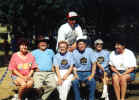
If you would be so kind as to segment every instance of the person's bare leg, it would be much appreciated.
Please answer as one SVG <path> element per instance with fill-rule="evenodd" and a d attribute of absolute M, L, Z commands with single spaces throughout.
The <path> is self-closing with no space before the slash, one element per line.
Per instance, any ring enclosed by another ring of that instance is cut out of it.
<path fill-rule="evenodd" d="M 26 84 L 19 87 L 18 95 L 18 99 L 21 100 L 22 95 L 24 91 L 27 87 Z"/>
<path fill-rule="evenodd" d="M 108 85 L 108 80 L 107 73 L 104 73 L 104 77 L 101 78 L 103 79 L 101 79 L 103 83 L 103 90 L 101 98 L 105 98 L 108 97 L 108 88 L 107 83 Z"/>
<path fill-rule="evenodd" d="M 107 74 L 108 73 L 104 72 L 104 77 L 102 79 L 103 85 L 107 85 L 108 83 L 109 77 L 108 79 Z"/>
<path fill-rule="evenodd" d="M 102 78 L 103 85 L 107 85 L 107 81 L 106 78 Z"/>
<path fill-rule="evenodd" d="M 114 88 L 117 100 L 120 100 L 120 86 L 119 81 L 120 83 L 119 76 L 116 74 L 115 73 L 112 77 L 113 86 Z"/>
<path fill-rule="evenodd" d="M 32 88 L 33 84 L 33 79 L 32 79 L 28 81 L 27 84 L 27 88 Z"/>
<path fill-rule="evenodd" d="M 23 92 L 26 87 L 26 82 L 21 78 L 17 77 L 17 78 L 14 82 L 18 87 L 19 85 L 18 95 L 18 99 L 21 100 L 21 97 Z"/>
<path fill-rule="evenodd" d="M 130 78 L 130 75 L 126 74 L 127 75 L 123 75 L 120 79 L 120 83 L 121 91 L 121 100 L 125 100 L 125 98 L 127 87 L 127 80 L 131 79 Z"/>

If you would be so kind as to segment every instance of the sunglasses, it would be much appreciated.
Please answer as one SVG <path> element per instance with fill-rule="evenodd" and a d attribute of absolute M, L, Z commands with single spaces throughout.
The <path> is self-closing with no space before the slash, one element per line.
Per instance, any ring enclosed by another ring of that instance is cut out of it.
<path fill-rule="evenodd" d="M 98 43 L 95 45 L 104 45 L 102 43 Z"/>
<path fill-rule="evenodd" d="M 74 18 L 69 18 L 70 21 L 77 20 L 77 18 L 73 17 Z"/>

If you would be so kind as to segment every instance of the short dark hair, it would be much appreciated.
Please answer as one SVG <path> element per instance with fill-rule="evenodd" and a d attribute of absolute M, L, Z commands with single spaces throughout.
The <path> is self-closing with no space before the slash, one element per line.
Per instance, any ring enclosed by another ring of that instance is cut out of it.
<path fill-rule="evenodd" d="M 18 40 L 17 43 L 18 48 L 20 45 L 27 45 L 28 46 L 29 45 L 29 41 L 26 39 L 22 38 Z"/>
<path fill-rule="evenodd" d="M 119 44 L 123 46 L 126 46 L 126 40 L 119 39 L 115 41 L 115 44 Z"/>
<path fill-rule="evenodd" d="M 48 44 L 49 44 L 49 40 L 47 39 L 41 39 L 43 40 L 38 40 L 37 43 L 38 45 L 40 42 L 44 42 Z"/>
<path fill-rule="evenodd" d="M 79 39 L 80 40 L 76 40 L 78 41 L 76 42 L 78 46 L 79 41 L 80 42 L 84 42 L 86 44 L 87 43 L 85 39 Z"/>

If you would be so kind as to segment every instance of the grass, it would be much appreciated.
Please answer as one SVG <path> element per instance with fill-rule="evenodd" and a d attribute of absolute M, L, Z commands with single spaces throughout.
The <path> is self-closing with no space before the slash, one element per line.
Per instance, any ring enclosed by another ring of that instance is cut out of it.
<path fill-rule="evenodd" d="M 0 100 L 2 100 L 5 99 L 8 100 L 8 99 L 5 98 L 8 98 L 12 96 L 15 94 L 13 90 L 15 90 L 16 88 L 15 85 L 12 82 L 11 78 L 10 78 L 10 72 L 9 71 L 2 83 L 0 84 Z M 0 68 L 0 72 L 1 74 L 0 74 L 0 79 L 3 74 L 5 71 L 7 67 L 2 67 L 2 68 Z M 10 100 L 10 99 L 9 100 Z"/>

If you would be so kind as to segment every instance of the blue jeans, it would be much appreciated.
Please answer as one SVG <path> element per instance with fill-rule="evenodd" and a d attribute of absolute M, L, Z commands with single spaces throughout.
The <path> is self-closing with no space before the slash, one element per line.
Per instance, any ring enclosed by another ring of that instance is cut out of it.
<path fill-rule="evenodd" d="M 89 100 L 94 100 L 95 96 L 96 82 L 94 78 L 93 78 L 90 80 L 88 80 L 88 78 L 91 74 L 91 72 L 77 72 L 79 77 L 79 79 L 76 79 L 72 82 L 73 90 L 75 97 L 74 95 L 75 100 L 81 100 L 80 97 L 81 99 L 80 94 L 80 88 L 79 85 L 80 87 L 80 82 L 83 81 L 87 84 L 89 92 Z"/>

